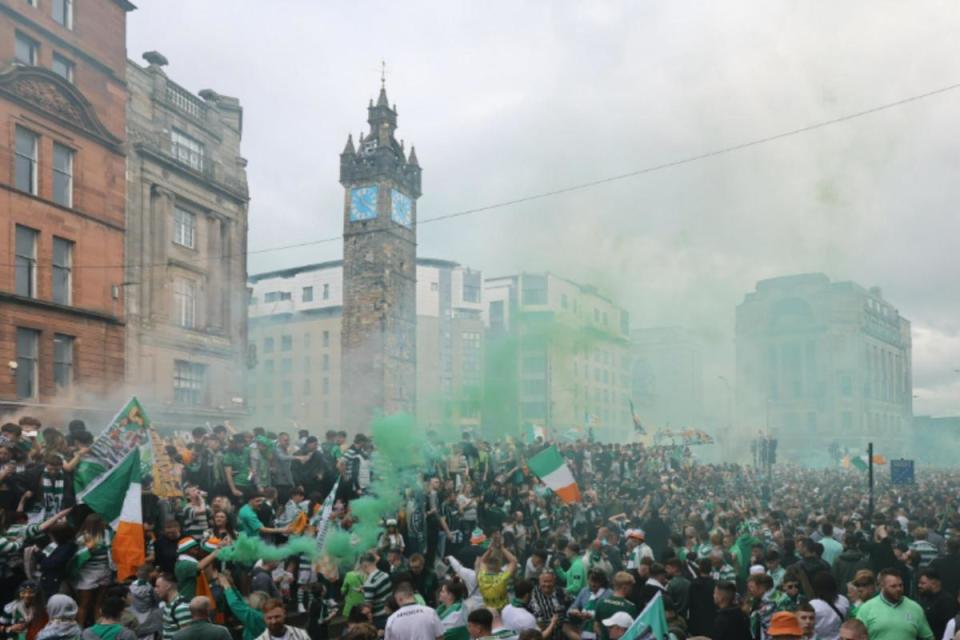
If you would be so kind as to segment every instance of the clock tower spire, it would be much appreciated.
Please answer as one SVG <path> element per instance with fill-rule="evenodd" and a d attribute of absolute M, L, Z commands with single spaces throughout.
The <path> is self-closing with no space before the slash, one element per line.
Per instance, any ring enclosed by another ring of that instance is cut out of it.
<path fill-rule="evenodd" d="M 340 183 L 344 186 L 343 317 L 341 340 L 341 393 L 343 429 L 354 432 L 366 431 L 375 415 L 401 412 L 415 413 L 416 380 L 416 204 L 421 192 L 421 169 L 415 153 L 408 160 L 401 143 L 396 140 L 397 112 L 388 100 L 382 75 L 381 86 L 376 103 L 371 100 L 368 110 L 369 133 L 360 135 L 355 149 L 351 137 L 340 156 Z"/>

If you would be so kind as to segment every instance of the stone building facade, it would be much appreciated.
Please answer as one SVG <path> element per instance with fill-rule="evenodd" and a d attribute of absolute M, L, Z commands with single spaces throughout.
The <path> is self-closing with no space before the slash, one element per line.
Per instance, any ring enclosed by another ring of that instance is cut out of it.
<path fill-rule="evenodd" d="M 126 63 L 130 98 L 128 109 L 127 262 L 127 377 L 130 390 L 141 398 L 156 423 L 183 428 L 239 418 L 245 415 L 246 325 L 246 253 L 248 202 L 246 163 L 240 152 L 244 116 L 238 100 L 206 89 L 195 95 L 172 81 L 163 70 L 168 61 L 155 51 L 143 55 L 149 66 Z"/>
<path fill-rule="evenodd" d="M 747 452 L 747 441 L 766 431 L 779 440 L 778 454 L 795 462 L 826 463 L 832 443 L 860 454 L 865 452 L 868 441 L 874 441 L 877 453 L 893 458 L 905 455 L 912 422 L 911 325 L 876 288 L 867 289 L 851 282 L 832 282 L 822 273 L 778 277 L 758 282 L 755 291 L 748 293 L 736 311 L 736 435 Z"/>
<path fill-rule="evenodd" d="M 122 386 L 124 375 L 124 238 L 126 62 L 125 41 L 126 14 L 135 7 L 124 0 L 92 0 L 81 3 L 30 2 L 5 0 L 0 5 L 0 147 L 0 259 L 0 343 L 0 408 L 6 413 L 32 413 L 53 425 L 102 406 L 102 400 Z"/>
<path fill-rule="evenodd" d="M 382 86 L 377 102 L 369 104 L 367 121 L 370 129 L 367 135 L 361 135 L 355 148 L 350 137 L 340 157 L 340 182 L 344 186 L 343 321 L 341 337 L 342 359 L 341 395 L 342 403 L 342 422 L 347 429 L 364 429 L 378 413 L 414 412 L 416 396 L 416 203 L 421 193 L 421 171 L 413 147 L 407 157 L 402 143 L 395 138 L 398 111 L 388 103 L 385 90 Z"/>
<path fill-rule="evenodd" d="M 483 422 L 496 433 L 508 428 L 512 434 L 526 424 L 543 426 L 557 436 L 573 431 L 585 436 L 591 427 L 598 438 L 609 441 L 632 434 L 632 422 L 629 412 L 629 396 L 632 384 L 628 312 L 593 287 L 577 283 L 550 273 L 522 273 L 516 275 L 487 279 L 484 285 L 485 321 L 488 329 L 486 341 Z"/>
<path fill-rule="evenodd" d="M 342 261 L 333 261 L 250 276 L 249 340 L 256 362 L 248 377 L 249 423 L 277 430 L 303 427 L 319 434 L 327 429 L 364 430 L 342 420 L 342 355 L 341 343 L 344 295 Z M 482 274 L 450 261 L 419 258 L 417 265 L 416 407 L 418 420 L 428 428 L 443 425 L 472 426 L 479 423 L 476 404 L 470 402 L 481 383 L 483 341 L 482 302 Z"/>

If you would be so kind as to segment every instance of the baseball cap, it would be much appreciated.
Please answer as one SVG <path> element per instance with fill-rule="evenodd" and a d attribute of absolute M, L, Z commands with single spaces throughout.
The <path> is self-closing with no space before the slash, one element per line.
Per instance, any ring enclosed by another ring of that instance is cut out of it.
<path fill-rule="evenodd" d="M 615 613 L 610 617 L 603 620 L 602 622 L 604 626 L 609 627 L 615 626 L 627 629 L 633 624 L 634 620 L 629 614 L 623 611 L 620 611 Z"/>
<path fill-rule="evenodd" d="M 774 613 L 770 621 L 768 629 L 768 635 L 772 637 L 781 636 L 794 636 L 801 637 L 803 633 L 798 620 L 795 614 L 788 612 L 783 611 Z"/>

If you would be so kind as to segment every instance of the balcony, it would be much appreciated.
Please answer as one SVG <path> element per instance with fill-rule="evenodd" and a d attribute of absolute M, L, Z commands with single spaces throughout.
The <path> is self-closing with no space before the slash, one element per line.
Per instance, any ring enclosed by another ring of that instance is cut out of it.
<path fill-rule="evenodd" d="M 168 104 L 185 114 L 185 115 L 201 122 L 205 120 L 207 109 L 206 103 L 201 99 L 174 83 L 168 79 L 166 84 L 165 99 Z"/>

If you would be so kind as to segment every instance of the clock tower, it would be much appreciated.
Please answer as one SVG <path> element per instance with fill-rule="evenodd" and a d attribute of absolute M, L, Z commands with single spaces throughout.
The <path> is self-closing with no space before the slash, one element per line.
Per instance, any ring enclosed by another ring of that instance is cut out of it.
<path fill-rule="evenodd" d="M 342 428 L 352 432 L 368 431 L 371 420 L 379 414 L 402 412 L 415 413 L 416 379 L 416 203 L 421 193 L 421 171 L 413 146 L 407 157 L 402 142 L 396 141 L 397 110 L 388 103 L 385 89 L 382 85 L 377 101 L 368 106 L 369 134 L 360 136 L 355 147 L 351 135 L 340 157 L 340 182 L 344 188 L 343 306 L 341 340 L 341 384 Z"/>

